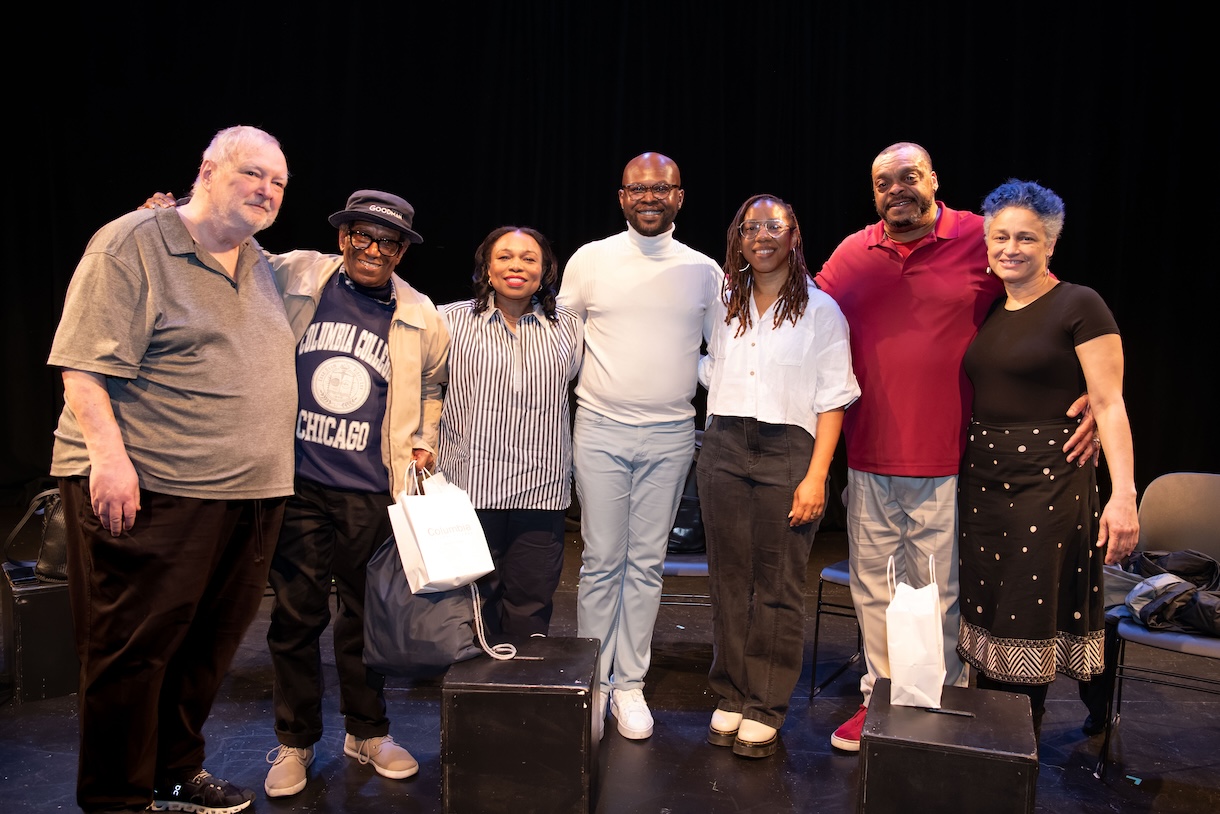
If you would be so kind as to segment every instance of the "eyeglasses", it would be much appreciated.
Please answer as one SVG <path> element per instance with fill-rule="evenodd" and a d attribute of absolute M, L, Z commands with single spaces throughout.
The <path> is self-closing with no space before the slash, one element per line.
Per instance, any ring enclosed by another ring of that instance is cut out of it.
<path fill-rule="evenodd" d="M 657 199 L 667 199 L 672 190 L 681 188 L 679 186 L 666 183 L 658 183 L 653 185 L 637 184 L 627 184 L 622 188 L 632 200 L 637 200 L 642 198 L 650 190 Z"/>
<path fill-rule="evenodd" d="M 349 230 L 347 234 L 350 244 L 354 249 L 361 250 L 367 249 L 374 244 L 378 245 L 378 250 L 383 256 L 392 257 L 398 255 L 404 245 L 402 241 L 383 238 L 379 239 L 358 230 Z"/>
<path fill-rule="evenodd" d="M 764 231 L 773 238 L 777 238 L 781 237 L 783 233 L 791 227 L 779 220 L 771 220 L 763 222 L 748 220 L 742 222 L 739 227 L 739 232 L 744 238 L 753 239 L 759 235 L 760 231 Z"/>

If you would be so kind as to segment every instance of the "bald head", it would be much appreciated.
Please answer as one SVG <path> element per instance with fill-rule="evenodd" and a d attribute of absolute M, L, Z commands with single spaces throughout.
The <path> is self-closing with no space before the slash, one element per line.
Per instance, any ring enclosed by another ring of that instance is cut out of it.
<path fill-rule="evenodd" d="M 623 184 L 636 181 L 629 181 L 629 177 L 633 178 L 642 173 L 648 173 L 656 175 L 665 175 L 668 183 L 681 187 L 680 174 L 677 164 L 670 158 L 662 154 L 654 152 L 645 152 L 630 160 L 623 171 Z"/>
<path fill-rule="evenodd" d="M 874 160 L 873 164 L 875 168 L 878 163 L 897 154 L 902 153 L 909 161 L 921 161 L 929 172 L 932 171 L 932 159 L 927 150 L 917 143 L 911 142 L 898 142 L 882 150 Z"/>

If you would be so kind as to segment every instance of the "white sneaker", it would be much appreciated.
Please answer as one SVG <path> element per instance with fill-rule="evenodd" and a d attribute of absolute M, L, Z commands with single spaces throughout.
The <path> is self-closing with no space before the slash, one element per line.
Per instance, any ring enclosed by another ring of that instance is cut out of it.
<path fill-rule="evenodd" d="M 611 692 L 610 703 L 611 712 L 618 721 L 618 731 L 624 737 L 630 739 L 645 739 L 650 737 L 653 731 L 653 718 L 645 700 L 642 689 L 628 690 L 615 689 Z"/>
<path fill-rule="evenodd" d="M 315 756 L 313 747 L 298 748 L 281 745 L 267 754 L 267 762 L 272 764 L 265 781 L 264 788 L 268 797 L 278 797 L 294 795 L 304 789 L 308 781 L 307 769 L 313 763 Z"/>
<path fill-rule="evenodd" d="M 377 773 L 390 779 L 403 779 L 416 774 L 419 767 L 417 761 L 406 749 L 398 745 L 390 735 L 359 740 L 349 733 L 345 736 L 344 753 L 348 756 L 356 759 L 362 764 L 372 764 Z"/>

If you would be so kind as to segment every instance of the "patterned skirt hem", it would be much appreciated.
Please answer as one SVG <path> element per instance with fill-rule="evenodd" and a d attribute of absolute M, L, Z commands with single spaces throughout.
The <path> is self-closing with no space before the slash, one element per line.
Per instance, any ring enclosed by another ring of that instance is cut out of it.
<path fill-rule="evenodd" d="M 1060 631 L 1050 640 L 1013 639 L 993 636 L 987 629 L 974 625 L 963 620 L 957 650 L 964 661 L 994 681 L 1018 684 L 1046 684 L 1053 681 L 1057 673 L 1079 680 L 1088 681 L 1103 672 L 1104 631 L 1091 631 L 1084 637 Z"/>

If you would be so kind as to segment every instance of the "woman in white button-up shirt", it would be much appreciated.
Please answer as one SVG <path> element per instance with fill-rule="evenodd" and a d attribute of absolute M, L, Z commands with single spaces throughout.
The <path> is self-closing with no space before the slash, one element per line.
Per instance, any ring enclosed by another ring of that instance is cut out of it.
<path fill-rule="evenodd" d="M 697 467 L 698 485 L 706 530 L 715 649 L 708 682 L 718 701 L 707 733 L 709 744 L 732 747 L 735 754 L 756 759 L 773 754 L 803 662 L 805 574 L 814 535 L 825 509 L 827 476 L 846 410 L 860 393 L 851 365 L 847 323 L 835 302 L 814 285 L 803 256 L 799 226 L 791 206 L 774 195 L 755 195 L 742 204 L 729 227 L 719 319 L 700 367 L 700 380 L 708 389 L 707 422 Z"/>

